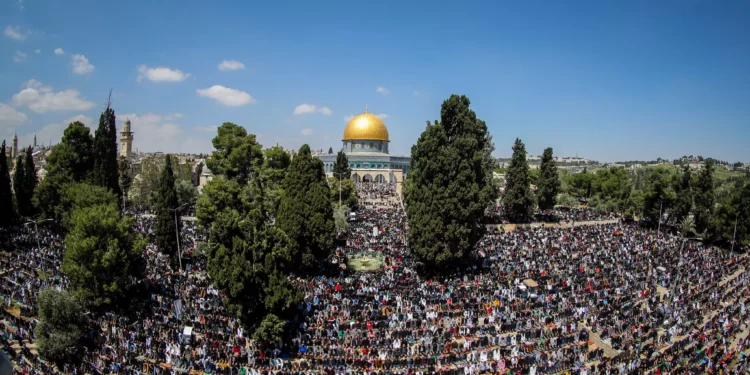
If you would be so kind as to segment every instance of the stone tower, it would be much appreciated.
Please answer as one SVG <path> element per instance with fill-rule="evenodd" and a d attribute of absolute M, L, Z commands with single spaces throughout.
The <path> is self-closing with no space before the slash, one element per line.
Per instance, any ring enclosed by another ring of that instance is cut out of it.
<path fill-rule="evenodd" d="M 12 156 L 10 156 L 14 159 L 18 157 L 18 139 L 17 134 L 15 134 L 13 139 Z"/>
<path fill-rule="evenodd" d="M 126 120 L 125 122 L 123 131 L 121 132 L 120 145 L 120 156 L 125 157 L 127 161 L 131 162 L 133 135 L 134 134 L 131 130 L 131 124 L 130 120 Z"/>

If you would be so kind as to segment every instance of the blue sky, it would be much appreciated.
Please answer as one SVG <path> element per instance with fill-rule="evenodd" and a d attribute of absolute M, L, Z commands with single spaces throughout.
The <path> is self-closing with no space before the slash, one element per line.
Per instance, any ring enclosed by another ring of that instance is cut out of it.
<path fill-rule="evenodd" d="M 550 145 L 561 157 L 578 155 L 606 161 L 679 157 L 688 153 L 750 163 L 750 1 L 588 1 L 485 1 L 269 1 L 130 1 L 124 2 L 33 0 L 4 0 L 0 5 L 0 136 L 9 140 L 16 131 L 24 145 L 39 133 L 39 143 L 57 142 L 67 122 L 77 119 L 95 127 L 110 88 L 119 123 L 129 117 L 135 130 L 135 147 L 143 151 L 210 151 L 215 127 L 228 120 L 244 126 L 268 147 L 277 141 L 288 149 L 308 142 L 313 149 L 339 148 L 346 117 L 363 112 L 366 103 L 372 113 L 386 115 L 393 153 L 408 154 L 428 120 L 438 119 L 440 104 L 452 93 L 467 94 L 478 117 L 486 121 L 496 143 L 496 156 L 509 156 L 513 139 L 520 137 L 534 156 Z"/>

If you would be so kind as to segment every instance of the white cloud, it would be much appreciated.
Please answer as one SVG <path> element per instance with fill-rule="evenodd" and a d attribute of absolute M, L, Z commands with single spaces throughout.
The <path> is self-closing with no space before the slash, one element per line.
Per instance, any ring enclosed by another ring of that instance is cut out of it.
<path fill-rule="evenodd" d="M 15 127 L 20 125 L 26 122 L 28 118 L 26 114 L 18 111 L 10 105 L 4 103 L 0 103 L 0 139 L 9 138 L 15 130 Z"/>
<path fill-rule="evenodd" d="M 313 134 L 313 130 L 309 128 L 304 128 L 306 129 L 302 129 L 300 134 L 304 136 L 309 136 Z"/>
<path fill-rule="evenodd" d="M 347 115 L 349 116 L 345 116 L 344 119 L 347 122 L 351 121 L 355 116 L 356 115 Z"/>
<path fill-rule="evenodd" d="M 41 50 L 40 49 L 36 49 L 35 52 L 36 54 L 40 54 L 41 52 Z"/>
<path fill-rule="evenodd" d="M 63 55 L 64 53 L 63 49 L 61 48 L 56 48 L 54 51 L 55 55 Z"/>
<path fill-rule="evenodd" d="M 216 100 L 227 106 L 243 106 L 249 104 L 255 104 L 256 100 L 246 92 L 218 85 L 214 85 L 208 88 L 195 90 L 200 97 L 208 97 Z"/>
<path fill-rule="evenodd" d="M 318 109 L 319 112 L 324 115 L 328 115 L 327 116 L 332 114 L 332 110 L 330 108 L 326 107 L 322 107 Z"/>
<path fill-rule="evenodd" d="M 138 69 L 139 74 L 137 80 L 139 82 L 145 78 L 153 82 L 181 82 L 190 77 L 190 73 L 185 73 L 177 69 L 171 69 L 167 67 L 157 67 L 151 68 L 145 65 L 140 65 Z"/>
<path fill-rule="evenodd" d="M 317 112 L 326 115 L 330 115 L 333 113 L 331 109 L 327 107 L 319 107 L 315 105 L 311 104 L 303 104 L 296 106 L 293 112 L 294 115 L 300 115 L 304 114 Z"/>
<path fill-rule="evenodd" d="M 60 142 L 64 131 L 70 123 L 78 121 L 89 127 L 94 125 L 92 118 L 81 114 L 68 118 L 63 121 L 46 125 L 40 129 L 20 135 L 19 133 L 19 145 L 32 145 L 35 135 L 40 146 L 43 142 L 46 145 L 52 143 L 56 144 Z M 92 136 L 94 130 L 92 128 Z"/>
<path fill-rule="evenodd" d="M 218 65 L 218 69 L 222 71 L 228 71 L 244 69 L 245 65 L 241 62 L 236 60 L 224 60 Z"/>
<path fill-rule="evenodd" d="M 376 92 L 381 94 L 384 95 L 388 95 L 390 92 L 390 90 L 384 87 L 380 86 L 376 88 Z"/>
<path fill-rule="evenodd" d="M 27 54 L 19 51 L 17 51 L 13 58 L 13 60 L 15 63 L 19 63 L 25 61 L 27 57 Z"/>
<path fill-rule="evenodd" d="M 12 26 L 8 25 L 5 29 L 4 32 L 6 36 L 12 39 L 16 40 L 21 41 L 26 39 L 29 33 L 28 32 L 24 33 L 19 26 Z"/>
<path fill-rule="evenodd" d="M 194 129 L 203 132 L 216 132 L 217 130 L 217 126 L 195 126 Z"/>
<path fill-rule="evenodd" d="M 415 96 L 421 96 L 422 94 L 419 90 L 415 90 L 411 93 Z"/>
<path fill-rule="evenodd" d="M 21 86 L 22 89 L 27 88 L 36 89 L 37 91 L 45 93 L 52 92 L 52 87 L 43 85 L 42 83 L 34 79 L 30 79 L 30 80 L 24 82 Z"/>
<path fill-rule="evenodd" d="M 75 74 L 84 75 L 92 72 L 95 68 L 93 64 L 89 63 L 89 61 L 84 55 L 78 54 L 72 55 L 73 67 L 73 71 Z"/>
<path fill-rule="evenodd" d="M 26 106 L 33 111 L 39 113 L 43 113 L 53 111 L 86 111 L 94 107 L 94 103 L 78 96 L 81 94 L 76 90 L 72 89 L 53 93 L 52 88 L 32 79 L 24 83 L 25 88 L 18 93 L 13 95 L 13 101 L 16 106 Z"/>

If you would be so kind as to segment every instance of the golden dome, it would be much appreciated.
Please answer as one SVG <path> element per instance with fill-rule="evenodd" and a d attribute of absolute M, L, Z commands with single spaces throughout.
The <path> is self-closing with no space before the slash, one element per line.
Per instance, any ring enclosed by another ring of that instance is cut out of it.
<path fill-rule="evenodd" d="M 366 111 L 365 112 L 353 118 L 347 125 L 344 131 L 343 141 L 354 140 L 370 140 L 389 141 L 389 136 L 387 128 L 383 122 L 376 116 Z"/>

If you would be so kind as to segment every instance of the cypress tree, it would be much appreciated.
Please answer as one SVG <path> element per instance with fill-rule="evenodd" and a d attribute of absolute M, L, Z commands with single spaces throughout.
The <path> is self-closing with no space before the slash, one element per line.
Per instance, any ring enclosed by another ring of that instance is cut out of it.
<path fill-rule="evenodd" d="M 560 190 L 560 184 L 558 172 L 556 164 L 553 158 L 553 149 L 549 147 L 544 150 L 541 161 L 540 174 L 537 184 L 537 200 L 539 208 L 542 210 L 553 209 L 556 203 L 556 198 Z"/>
<path fill-rule="evenodd" d="M 342 179 L 347 179 L 351 178 L 351 170 L 349 166 L 349 162 L 347 157 L 343 150 L 337 153 L 337 157 L 334 166 L 333 171 L 334 175 L 338 180 L 340 173 Z"/>
<path fill-rule="evenodd" d="M 31 147 L 27 147 L 25 154 L 24 166 L 25 170 L 24 177 L 24 189 L 27 193 L 27 216 L 33 216 L 35 212 L 32 200 L 35 190 L 38 184 L 38 180 L 37 176 Z"/>
<path fill-rule="evenodd" d="M 674 189 L 676 193 L 676 199 L 672 215 L 673 219 L 672 222 L 676 224 L 681 223 L 688 218 L 693 206 L 692 179 L 692 175 L 688 164 L 686 164 L 680 179 L 675 181 L 675 185 Z"/>
<path fill-rule="evenodd" d="M 713 172 L 714 174 L 714 164 L 712 159 L 706 159 L 704 163 L 704 167 L 699 173 L 695 182 L 694 205 L 694 212 L 695 226 L 697 233 L 704 233 L 708 226 L 714 210 L 715 200 Z"/>
<path fill-rule="evenodd" d="M 10 227 L 15 216 L 13 208 L 13 201 L 9 171 L 7 158 L 5 152 L 6 144 L 4 140 L 0 149 L 0 228 L 5 228 Z"/>
<path fill-rule="evenodd" d="M 485 211 L 497 199 L 497 190 L 492 180 L 493 161 L 491 154 L 494 147 L 485 122 L 477 118 L 476 113 L 470 109 L 470 100 L 465 96 L 453 95 L 442 103 L 440 115 L 441 120 L 433 125 L 428 124 L 418 141 L 412 148 L 412 157 L 409 171 L 404 188 L 404 194 L 409 225 L 408 238 L 413 253 L 424 265 L 426 270 L 437 273 L 449 271 L 466 264 L 472 259 L 476 244 L 487 230 L 482 223 Z"/>
<path fill-rule="evenodd" d="M 172 166 L 172 157 L 169 155 L 165 155 L 165 165 L 162 172 L 162 176 L 158 192 L 158 198 L 156 230 L 156 240 L 159 251 L 172 255 L 176 255 L 178 249 L 176 235 L 175 231 L 179 225 L 179 213 L 177 213 L 177 224 L 175 224 L 175 209 L 178 208 L 178 200 L 175 185 L 175 179 Z"/>
<path fill-rule="evenodd" d="M 23 164 L 25 159 L 23 155 L 19 155 L 16 160 L 15 171 L 13 175 L 13 188 L 15 195 L 18 212 L 19 216 L 24 217 L 28 216 L 30 210 L 31 200 L 32 195 L 26 190 L 27 179 L 25 175 L 26 173 L 26 169 Z"/>
<path fill-rule="evenodd" d="M 333 150 L 332 147 L 329 147 L 328 153 L 329 155 L 333 154 Z"/>
<path fill-rule="evenodd" d="M 94 184 L 110 189 L 119 197 L 121 194 L 119 183 L 117 155 L 117 134 L 115 113 L 109 101 L 105 110 L 100 117 L 99 126 L 95 132 L 93 150 L 94 163 L 93 167 L 92 180 Z"/>
<path fill-rule="evenodd" d="M 529 167 L 526 158 L 526 153 L 525 146 L 521 140 L 517 138 L 513 146 L 513 153 L 511 161 L 506 174 L 506 185 L 502 200 L 503 209 L 507 217 L 511 222 L 520 223 L 524 223 L 529 221 L 532 215 L 533 207 L 533 196 L 530 189 L 529 174 Z"/>
<path fill-rule="evenodd" d="M 312 157 L 309 146 L 305 144 L 300 149 L 298 153 L 292 160 L 283 182 L 283 192 L 275 225 L 285 233 L 291 241 L 291 250 L 292 264 L 298 267 L 297 271 L 304 272 L 312 270 L 316 264 L 327 257 L 333 245 L 335 229 L 333 214 L 333 209 L 330 203 L 330 190 L 325 179 L 322 161 Z"/>

